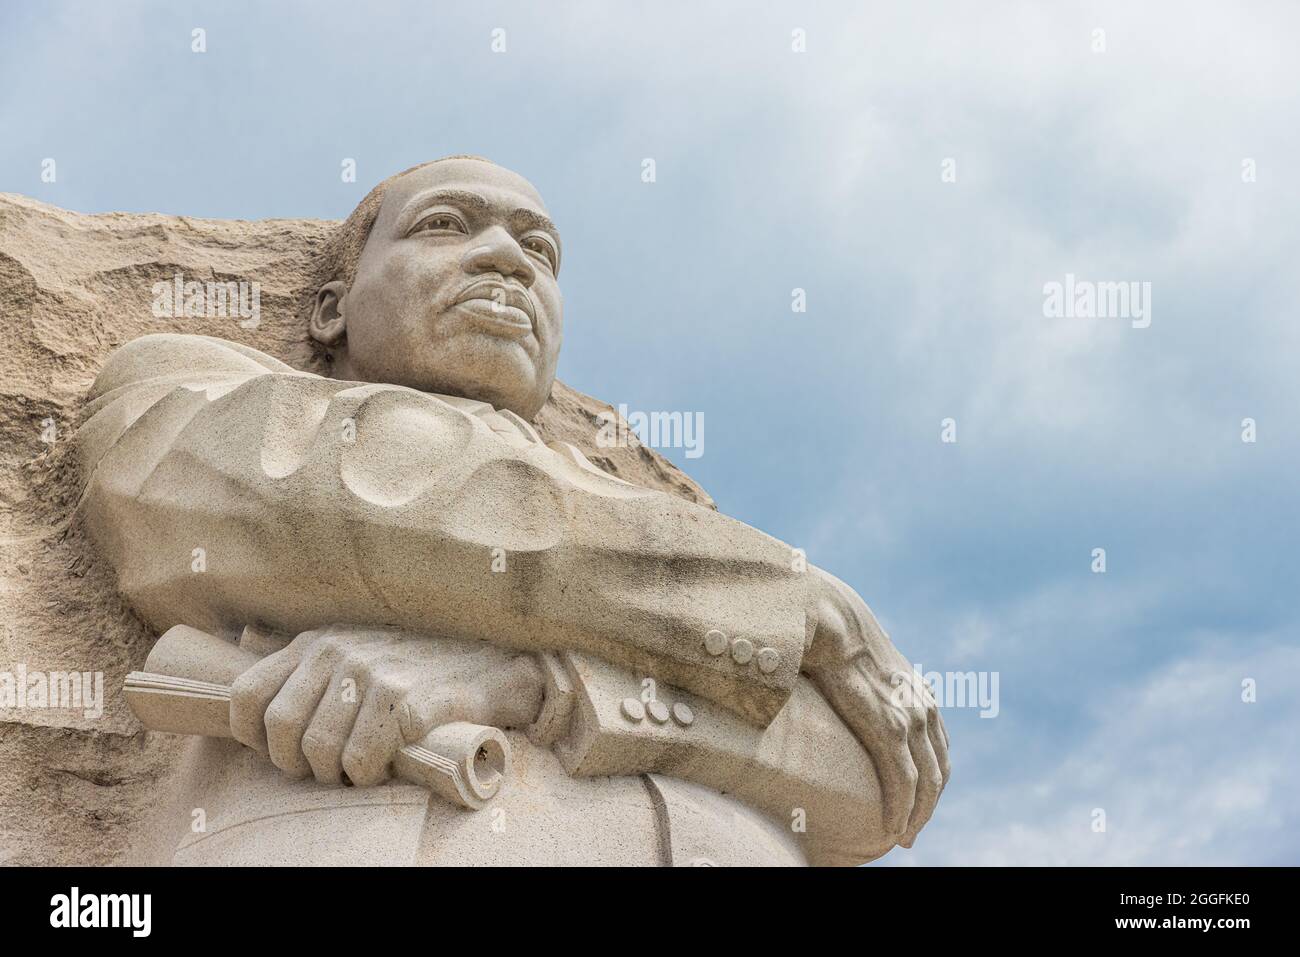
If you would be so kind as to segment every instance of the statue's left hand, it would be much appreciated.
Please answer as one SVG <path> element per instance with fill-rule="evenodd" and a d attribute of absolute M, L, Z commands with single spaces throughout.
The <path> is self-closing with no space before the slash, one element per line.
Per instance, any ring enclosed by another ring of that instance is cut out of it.
<path fill-rule="evenodd" d="M 820 569 L 809 568 L 818 580 L 818 622 L 812 644 L 805 656 L 803 668 L 871 756 L 879 777 L 884 802 L 883 823 L 892 841 L 909 848 L 933 812 L 949 777 L 948 737 L 932 693 L 886 634 L 867 605 L 851 588 Z"/>
<path fill-rule="evenodd" d="M 390 762 L 400 747 L 417 742 L 436 726 L 457 720 L 501 727 L 522 727 L 534 721 L 545 693 L 541 670 L 531 655 L 519 655 L 482 642 L 437 641 L 386 629 L 334 626 L 301 634 L 285 648 L 265 658 L 235 681 L 231 697 L 231 727 L 235 739 L 268 755 L 277 768 L 298 779 L 313 774 L 321 783 L 340 784 L 346 779 L 357 786 L 375 786 L 390 777 Z"/>

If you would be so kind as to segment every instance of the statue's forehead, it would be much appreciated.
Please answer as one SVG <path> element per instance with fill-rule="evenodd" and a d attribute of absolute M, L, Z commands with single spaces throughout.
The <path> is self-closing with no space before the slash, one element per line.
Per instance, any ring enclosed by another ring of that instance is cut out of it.
<path fill-rule="evenodd" d="M 531 208 L 544 215 L 548 212 L 540 195 L 533 185 L 517 173 L 487 161 L 458 159 L 437 162 L 398 176 L 386 189 L 380 215 L 384 218 L 395 216 L 414 199 L 424 194 L 439 190 L 476 192 L 493 204 L 508 208 Z"/>

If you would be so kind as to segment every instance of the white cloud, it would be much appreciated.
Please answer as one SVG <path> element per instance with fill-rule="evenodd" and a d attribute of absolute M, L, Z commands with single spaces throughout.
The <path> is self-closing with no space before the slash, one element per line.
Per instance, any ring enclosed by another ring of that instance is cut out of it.
<path fill-rule="evenodd" d="M 1300 682 L 1300 648 L 1274 643 L 1259 652 L 1238 656 L 1224 646 L 1167 666 L 1137 686 L 1108 692 L 1095 708 L 1097 722 L 1087 736 L 1048 767 L 1034 766 L 1011 777 L 967 789 L 960 786 L 961 763 L 934 819 L 908 856 L 893 852 L 888 863 L 991 865 L 1183 865 L 1293 863 L 1300 857 L 1300 839 L 1295 832 L 1300 772 L 1293 759 L 1300 750 L 1300 701 L 1292 691 Z M 1248 676 L 1258 681 L 1258 701 L 1250 705 L 1241 701 L 1241 681 Z M 1105 810 L 1106 832 L 1092 831 L 1094 808 Z"/>

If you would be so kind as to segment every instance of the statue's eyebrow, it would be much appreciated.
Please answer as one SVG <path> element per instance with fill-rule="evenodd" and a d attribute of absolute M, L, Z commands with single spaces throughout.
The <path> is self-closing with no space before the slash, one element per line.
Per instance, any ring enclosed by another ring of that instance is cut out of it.
<path fill-rule="evenodd" d="M 536 229 L 551 232 L 558 240 L 560 231 L 554 222 L 548 217 L 533 210 L 521 207 L 514 210 L 510 215 L 511 224 L 521 230 Z"/>
<path fill-rule="evenodd" d="M 414 196 L 406 205 L 399 220 L 403 226 L 409 225 L 411 219 L 423 212 L 430 206 L 440 202 L 459 206 L 483 214 L 490 212 L 490 205 L 484 197 L 471 191 L 458 189 L 438 188 L 425 191 Z"/>
<path fill-rule="evenodd" d="M 434 188 L 418 194 L 408 202 L 400 217 L 400 225 L 404 230 L 413 224 L 412 220 L 431 206 L 440 203 L 449 203 L 485 216 L 492 212 L 492 206 L 485 197 L 473 191 L 453 188 Z M 512 210 L 507 219 L 514 228 L 520 231 L 539 229 L 552 233 L 558 241 L 559 231 L 555 223 L 548 217 L 531 209 L 520 207 Z"/>

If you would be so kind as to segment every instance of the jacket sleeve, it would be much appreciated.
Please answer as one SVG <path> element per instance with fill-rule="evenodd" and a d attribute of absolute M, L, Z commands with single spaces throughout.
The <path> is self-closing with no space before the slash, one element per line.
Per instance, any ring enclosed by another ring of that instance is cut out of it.
<path fill-rule="evenodd" d="M 508 439 L 479 417 L 431 395 L 400 386 L 349 383 L 302 373 L 254 350 L 202 336 L 155 335 L 132 341 L 114 353 L 96 381 L 77 440 L 86 488 L 83 503 L 90 534 L 117 572 L 120 590 L 141 616 L 159 632 L 178 623 L 230 635 L 247 623 L 296 633 L 336 621 L 391 625 L 448 637 L 481 639 L 523 650 L 579 650 L 701 695 L 765 727 L 790 696 L 812 626 L 808 577 L 792 568 L 791 548 L 745 524 L 669 495 L 633 486 L 595 469 L 576 450 Z"/>

